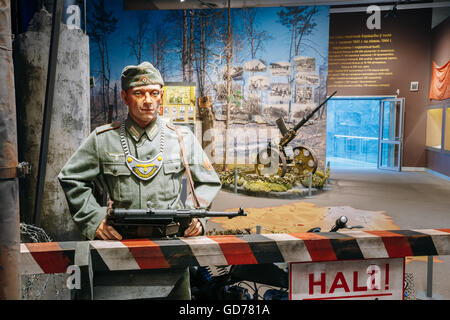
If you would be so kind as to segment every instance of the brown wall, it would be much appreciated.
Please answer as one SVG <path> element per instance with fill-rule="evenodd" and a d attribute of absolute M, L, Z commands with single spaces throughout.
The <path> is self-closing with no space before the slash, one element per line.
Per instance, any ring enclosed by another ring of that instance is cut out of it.
<path fill-rule="evenodd" d="M 383 77 L 381 82 L 389 84 L 383 87 L 355 87 L 331 86 L 328 82 L 328 93 L 338 90 L 338 96 L 353 96 L 396 95 L 396 90 L 400 89 L 399 98 L 405 98 L 404 141 L 402 164 L 406 167 L 425 167 L 426 163 L 425 135 L 426 129 L 426 108 L 429 104 L 428 96 L 430 73 L 430 62 L 431 24 L 432 13 L 431 9 L 422 9 L 418 10 L 398 10 L 398 17 L 385 17 L 386 11 L 381 11 L 381 30 L 369 30 L 366 25 L 366 21 L 369 15 L 364 12 L 350 13 L 338 13 L 330 14 L 330 38 L 341 35 L 352 35 L 360 33 L 368 35 L 377 33 L 392 34 L 392 47 L 398 60 L 389 61 L 388 66 L 393 75 Z M 411 81 L 419 81 L 419 91 L 413 92 L 409 90 Z M 336 67 L 329 65 L 329 71 Z"/>
<path fill-rule="evenodd" d="M 430 70 L 432 61 L 434 61 L 439 66 L 444 65 L 450 58 L 450 17 L 446 17 L 448 18 L 442 22 L 434 28 L 433 27 L 431 38 L 431 55 L 429 65 Z M 430 169 L 446 175 L 450 177 L 450 153 L 440 152 L 439 151 L 427 150 L 427 160 L 426 167 Z M 450 108 L 450 98 L 445 100 L 428 100 L 429 105 L 445 105 Z M 429 91 L 430 80 L 427 87 Z"/>

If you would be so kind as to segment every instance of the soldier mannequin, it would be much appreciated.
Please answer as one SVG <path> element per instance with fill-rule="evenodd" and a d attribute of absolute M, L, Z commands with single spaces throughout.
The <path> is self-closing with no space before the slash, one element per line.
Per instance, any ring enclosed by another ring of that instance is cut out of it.
<path fill-rule="evenodd" d="M 194 189 L 201 207 L 207 208 L 220 189 L 221 183 L 199 143 L 191 131 L 184 127 L 176 129 L 173 125 L 165 123 L 158 115 L 159 106 L 162 101 L 164 82 L 159 72 L 148 61 L 136 66 L 128 66 L 123 69 L 121 77 L 122 87 L 121 95 L 124 102 L 128 107 L 128 118 L 122 123 L 112 123 L 96 128 L 64 166 L 58 177 L 66 196 L 73 219 L 80 229 L 82 235 L 88 239 L 121 240 L 123 235 L 107 224 L 106 217 L 111 206 L 129 209 L 146 209 L 149 200 L 153 208 L 168 208 L 178 209 L 184 207 L 180 201 L 181 181 L 185 169 L 181 161 L 180 144 L 176 130 L 180 131 L 184 142 L 190 169 L 195 185 Z M 107 207 L 101 207 L 93 197 L 92 183 L 96 178 L 108 192 L 111 199 Z M 205 229 L 199 219 L 193 219 L 182 235 L 188 237 L 202 235 Z M 192 195 L 186 200 L 186 207 L 193 207 Z M 182 293 L 175 298 L 185 299 L 189 297 Z M 189 278 L 184 274 L 184 283 Z"/>

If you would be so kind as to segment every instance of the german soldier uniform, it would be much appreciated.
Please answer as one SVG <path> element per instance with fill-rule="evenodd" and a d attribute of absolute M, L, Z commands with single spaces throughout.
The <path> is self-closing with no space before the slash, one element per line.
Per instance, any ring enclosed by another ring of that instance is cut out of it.
<path fill-rule="evenodd" d="M 85 238 L 94 239 L 97 228 L 107 215 L 107 207 L 99 204 L 94 197 L 92 185 L 96 179 L 108 193 L 116 208 L 135 209 L 146 209 L 150 202 L 152 208 L 163 209 L 179 209 L 184 207 L 180 199 L 182 185 L 182 177 L 185 171 L 180 152 L 179 134 L 181 134 L 184 144 L 191 174 L 194 182 L 194 188 L 200 207 L 207 208 L 221 188 L 221 182 L 197 139 L 189 128 L 182 126 L 178 128 L 166 122 L 158 116 L 147 127 L 141 128 L 129 115 L 125 121 L 112 123 L 96 128 L 64 166 L 58 177 L 66 195 L 72 217 Z M 122 73 L 122 89 L 126 90 L 131 87 L 153 83 L 163 84 L 160 74 L 151 64 L 145 62 L 137 66 L 127 66 Z M 185 207 L 194 207 L 192 193 L 186 201 Z"/>

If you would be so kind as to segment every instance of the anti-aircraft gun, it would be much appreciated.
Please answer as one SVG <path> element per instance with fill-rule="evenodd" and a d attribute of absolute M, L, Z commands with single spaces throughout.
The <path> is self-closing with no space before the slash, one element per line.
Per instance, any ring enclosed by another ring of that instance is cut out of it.
<path fill-rule="evenodd" d="M 292 128 L 288 130 L 282 117 L 276 120 L 277 125 L 282 135 L 278 146 L 274 146 L 270 140 L 268 143 L 267 149 L 260 152 L 257 156 L 255 167 L 255 171 L 260 175 L 264 175 L 267 174 L 272 175 L 276 174 L 281 177 L 285 175 L 288 169 L 293 169 L 293 172 L 300 175 L 311 172 L 313 175 L 316 170 L 318 162 L 311 150 L 303 146 L 298 146 L 292 147 L 288 145 L 296 136 L 303 125 L 312 118 L 317 111 L 332 97 L 338 92 L 336 90 L 324 101 Z M 278 167 L 273 165 L 278 163 Z"/>

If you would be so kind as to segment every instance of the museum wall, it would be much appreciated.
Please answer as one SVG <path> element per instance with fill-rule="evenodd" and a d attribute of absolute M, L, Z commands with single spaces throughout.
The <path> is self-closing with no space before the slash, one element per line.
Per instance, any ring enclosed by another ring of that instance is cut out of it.
<path fill-rule="evenodd" d="M 399 10 L 396 16 L 386 16 L 386 11 L 381 11 L 380 29 L 368 29 L 367 22 L 369 15 L 365 12 L 343 13 L 330 13 L 330 34 L 328 80 L 327 87 L 329 92 L 338 91 L 338 96 L 396 96 L 400 98 L 405 98 L 404 139 L 402 167 L 425 167 L 426 163 L 425 135 L 426 129 L 426 116 L 425 111 L 429 102 L 428 95 L 429 91 L 430 67 L 431 20 L 432 16 L 431 9 Z M 411 82 L 418 82 L 418 91 L 410 91 Z"/>
<path fill-rule="evenodd" d="M 438 66 L 443 66 L 450 61 L 450 17 L 447 17 L 446 19 L 432 29 L 431 40 L 431 58 L 429 63 L 430 70 L 433 62 Z M 445 108 L 442 116 L 446 117 L 445 124 L 446 128 L 440 128 L 445 131 L 444 135 L 445 137 L 443 150 L 435 150 L 431 148 L 427 148 L 427 160 L 426 167 L 432 170 L 450 177 L 450 147 L 448 147 L 450 138 L 450 124 L 447 119 L 450 119 L 445 113 Z M 450 107 L 450 98 L 448 98 L 449 84 L 447 81 L 447 96 L 444 92 L 441 98 L 437 97 L 428 100 L 428 107 L 434 109 L 441 106 L 447 107 L 447 114 Z M 429 88 L 432 85 L 430 75 Z"/>

